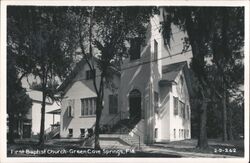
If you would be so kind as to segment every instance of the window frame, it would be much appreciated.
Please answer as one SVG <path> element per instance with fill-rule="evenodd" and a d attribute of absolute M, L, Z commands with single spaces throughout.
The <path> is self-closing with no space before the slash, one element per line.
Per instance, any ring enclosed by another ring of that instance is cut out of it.
<path fill-rule="evenodd" d="M 68 117 L 73 117 L 73 115 L 72 106 L 70 105 L 68 106 L 67 107 L 67 111 Z"/>
<path fill-rule="evenodd" d="M 96 75 L 96 70 L 94 69 L 92 70 L 87 70 L 85 71 L 86 75 L 86 80 L 90 80 L 94 78 Z"/>
<path fill-rule="evenodd" d="M 156 61 L 157 63 L 158 59 L 158 41 L 157 43 L 156 39 L 154 39 L 154 61 Z"/>
<path fill-rule="evenodd" d="M 174 111 L 174 115 L 177 116 L 179 112 L 179 98 L 174 96 L 173 97 Z"/>
<path fill-rule="evenodd" d="M 109 97 L 109 114 L 117 114 L 118 112 L 118 94 L 110 94 Z"/>
<path fill-rule="evenodd" d="M 90 97 L 88 98 L 84 98 L 80 99 L 81 101 L 81 106 L 80 117 L 83 117 L 96 116 L 96 97 Z"/>
<path fill-rule="evenodd" d="M 68 135 L 69 137 L 73 137 L 73 128 L 68 128 Z"/>
<path fill-rule="evenodd" d="M 139 37 L 134 38 L 130 39 L 130 44 L 129 55 L 130 61 L 132 61 L 137 60 L 141 58 L 141 41 Z"/>

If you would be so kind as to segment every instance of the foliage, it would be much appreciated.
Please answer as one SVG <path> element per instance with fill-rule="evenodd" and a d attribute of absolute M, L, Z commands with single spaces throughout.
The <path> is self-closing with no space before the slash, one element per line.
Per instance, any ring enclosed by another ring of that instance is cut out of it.
<path fill-rule="evenodd" d="M 28 112 L 32 105 L 32 101 L 28 95 L 27 96 L 26 91 L 21 85 L 20 80 L 18 77 L 17 72 L 14 65 L 15 61 L 15 59 L 12 55 L 8 54 L 7 57 L 7 75 L 8 73 L 7 80 L 7 112 L 9 119 L 9 126 L 8 142 L 13 144 L 14 140 L 14 132 L 17 121 L 16 117 L 22 117 L 24 118 L 27 112 Z"/>
<path fill-rule="evenodd" d="M 8 34 L 8 45 L 10 54 L 16 56 L 16 66 L 18 75 L 24 76 L 32 73 L 38 79 L 40 86 L 39 90 L 43 92 L 42 107 L 41 120 L 40 143 L 43 144 L 44 123 L 45 115 L 45 99 L 50 96 L 53 100 L 53 95 L 58 85 L 56 81 L 58 77 L 62 79 L 66 76 L 71 69 L 71 64 L 73 60 L 75 45 L 70 42 L 72 38 L 70 31 L 70 24 L 63 20 L 66 18 L 65 13 L 67 11 L 67 7 L 42 7 L 20 6 L 10 6 L 7 8 Z"/>
<path fill-rule="evenodd" d="M 243 82 L 244 73 L 243 57 L 244 35 L 244 9 L 241 7 L 165 7 L 165 11 L 164 13 L 166 18 L 163 24 L 163 36 L 168 44 L 172 34 L 171 31 L 171 25 L 172 23 L 176 25 L 182 30 L 187 33 L 188 37 L 186 43 L 189 43 L 192 48 L 193 56 L 191 67 L 197 79 L 193 86 L 196 93 L 195 92 L 194 100 L 196 100 L 194 108 L 200 107 L 199 116 L 196 123 L 203 125 L 199 130 L 199 134 L 203 133 L 199 139 L 202 139 L 203 145 L 199 145 L 200 140 L 198 143 L 199 147 L 203 148 L 207 148 L 206 135 L 206 129 L 208 129 L 210 134 L 214 128 L 213 124 L 219 123 L 223 119 L 223 123 L 226 124 L 230 119 L 227 120 L 227 112 L 230 99 L 233 99 L 241 94 L 239 89 Z M 223 116 L 217 116 L 218 112 L 222 112 L 223 109 Z M 218 124 L 217 125 L 216 132 L 222 127 Z M 224 134 L 227 134 L 226 127 L 224 124 Z M 218 117 L 211 122 L 212 118 Z M 208 105 L 200 105 L 206 103 Z M 205 124 L 209 120 L 208 125 Z M 210 115 L 208 118 L 206 114 Z"/>
<path fill-rule="evenodd" d="M 80 48 L 81 53 L 90 70 L 98 69 L 100 73 L 93 78 L 93 83 L 97 97 L 96 113 L 95 134 L 95 148 L 100 148 L 99 141 L 99 123 L 102 113 L 103 106 L 104 88 L 106 86 L 113 87 L 112 80 L 114 73 L 118 70 L 123 58 L 128 56 L 129 43 L 132 38 L 139 37 L 142 41 L 144 40 L 148 22 L 150 17 L 156 10 L 149 7 L 72 7 L 68 15 L 75 27 L 74 31 L 76 31 L 76 37 L 75 42 Z"/>

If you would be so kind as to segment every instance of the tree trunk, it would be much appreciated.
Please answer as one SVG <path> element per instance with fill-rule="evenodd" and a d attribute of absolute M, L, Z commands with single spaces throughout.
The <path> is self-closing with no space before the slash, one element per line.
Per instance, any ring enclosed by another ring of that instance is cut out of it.
<path fill-rule="evenodd" d="M 96 111 L 96 117 L 95 132 L 95 143 L 94 148 L 97 149 L 101 149 L 99 140 L 100 128 L 100 120 L 103 106 L 102 105 L 102 99 L 99 97 L 97 97 L 97 103 L 96 108 L 97 106 Z"/>
<path fill-rule="evenodd" d="M 228 139 L 227 134 L 227 113 L 226 98 L 226 93 L 224 89 L 223 92 L 222 101 L 223 113 L 222 111 L 223 117 L 223 136 L 222 140 L 225 141 L 229 140 Z M 225 88 L 224 83 L 223 84 L 223 89 Z M 225 81 L 221 81 L 223 82 Z"/>
<path fill-rule="evenodd" d="M 207 133 L 206 125 L 207 121 L 207 100 L 205 99 L 203 99 L 201 108 L 200 109 L 200 121 L 199 132 L 198 143 L 197 147 L 200 149 L 204 149 L 208 148 Z"/>
<path fill-rule="evenodd" d="M 45 125 L 44 127 L 45 119 L 45 109 L 46 95 L 44 91 L 43 90 L 42 97 L 42 102 L 41 115 L 41 119 L 40 130 L 39 145 L 42 145 L 40 146 L 44 145 L 44 129 Z"/>
<path fill-rule="evenodd" d="M 14 131 L 13 133 L 14 127 L 14 114 L 10 113 L 9 116 L 9 131 L 7 139 L 8 139 L 8 143 L 12 144 L 15 143 L 14 140 Z"/>
<path fill-rule="evenodd" d="M 230 107 L 228 107 L 228 140 L 234 140 L 233 134 L 233 130 L 232 127 L 233 129 L 232 124 L 232 112 Z"/>

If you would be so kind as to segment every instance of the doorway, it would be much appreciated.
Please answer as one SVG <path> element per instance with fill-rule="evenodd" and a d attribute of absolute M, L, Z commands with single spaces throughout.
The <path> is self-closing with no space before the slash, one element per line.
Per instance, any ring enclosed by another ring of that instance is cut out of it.
<path fill-rule="evenodd" d="M 141 118 L 141 94 L 139 90 L 135 89 L 133 90 L 129 93 L 129 107 L 130 119 L 135 120 L 140 120 Z"/>

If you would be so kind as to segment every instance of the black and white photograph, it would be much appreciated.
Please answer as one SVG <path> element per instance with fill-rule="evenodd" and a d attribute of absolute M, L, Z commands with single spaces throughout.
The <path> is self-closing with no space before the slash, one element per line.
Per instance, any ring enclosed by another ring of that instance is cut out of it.
<path fill-rule="evenodd" d="M 5 35 L 1 35 L 1 57 L 4 61 L 5 66 L 1 73 L 1 89 L 6 88 L 1 97 L 5 105 L 1 105 L 1 131 L 4 136 L 1 142 L 1 153 L 5 160 L 19 158 L 34 159 L 38 158 L 51 159 L 77 158 L 83 161 L 87 158 L 97 159 L 124 158 L 128 161 L 133 158 L 155 161 L 160 158 L 166 161 L 171 158 L 177 161 L 182 158 L 216 158 L 220 162 L 232 158 L 247 162 L 249 161 L 249 57 L 248 44 L 249 30 L 246 15 L 249 11 L 247 3 L 231 5 L 177 5 L 146 3 L 130 4 L 126 5 L 117 3 L 85 3 L 81 1 L 80 5 L 69 3 L 65 5 L 55 1 L 52 5 L 29 3 L 22 4 L 6 3 L 2 12 L 5 25 L 1 25 L 1 34 L 5 30 Z"/>

